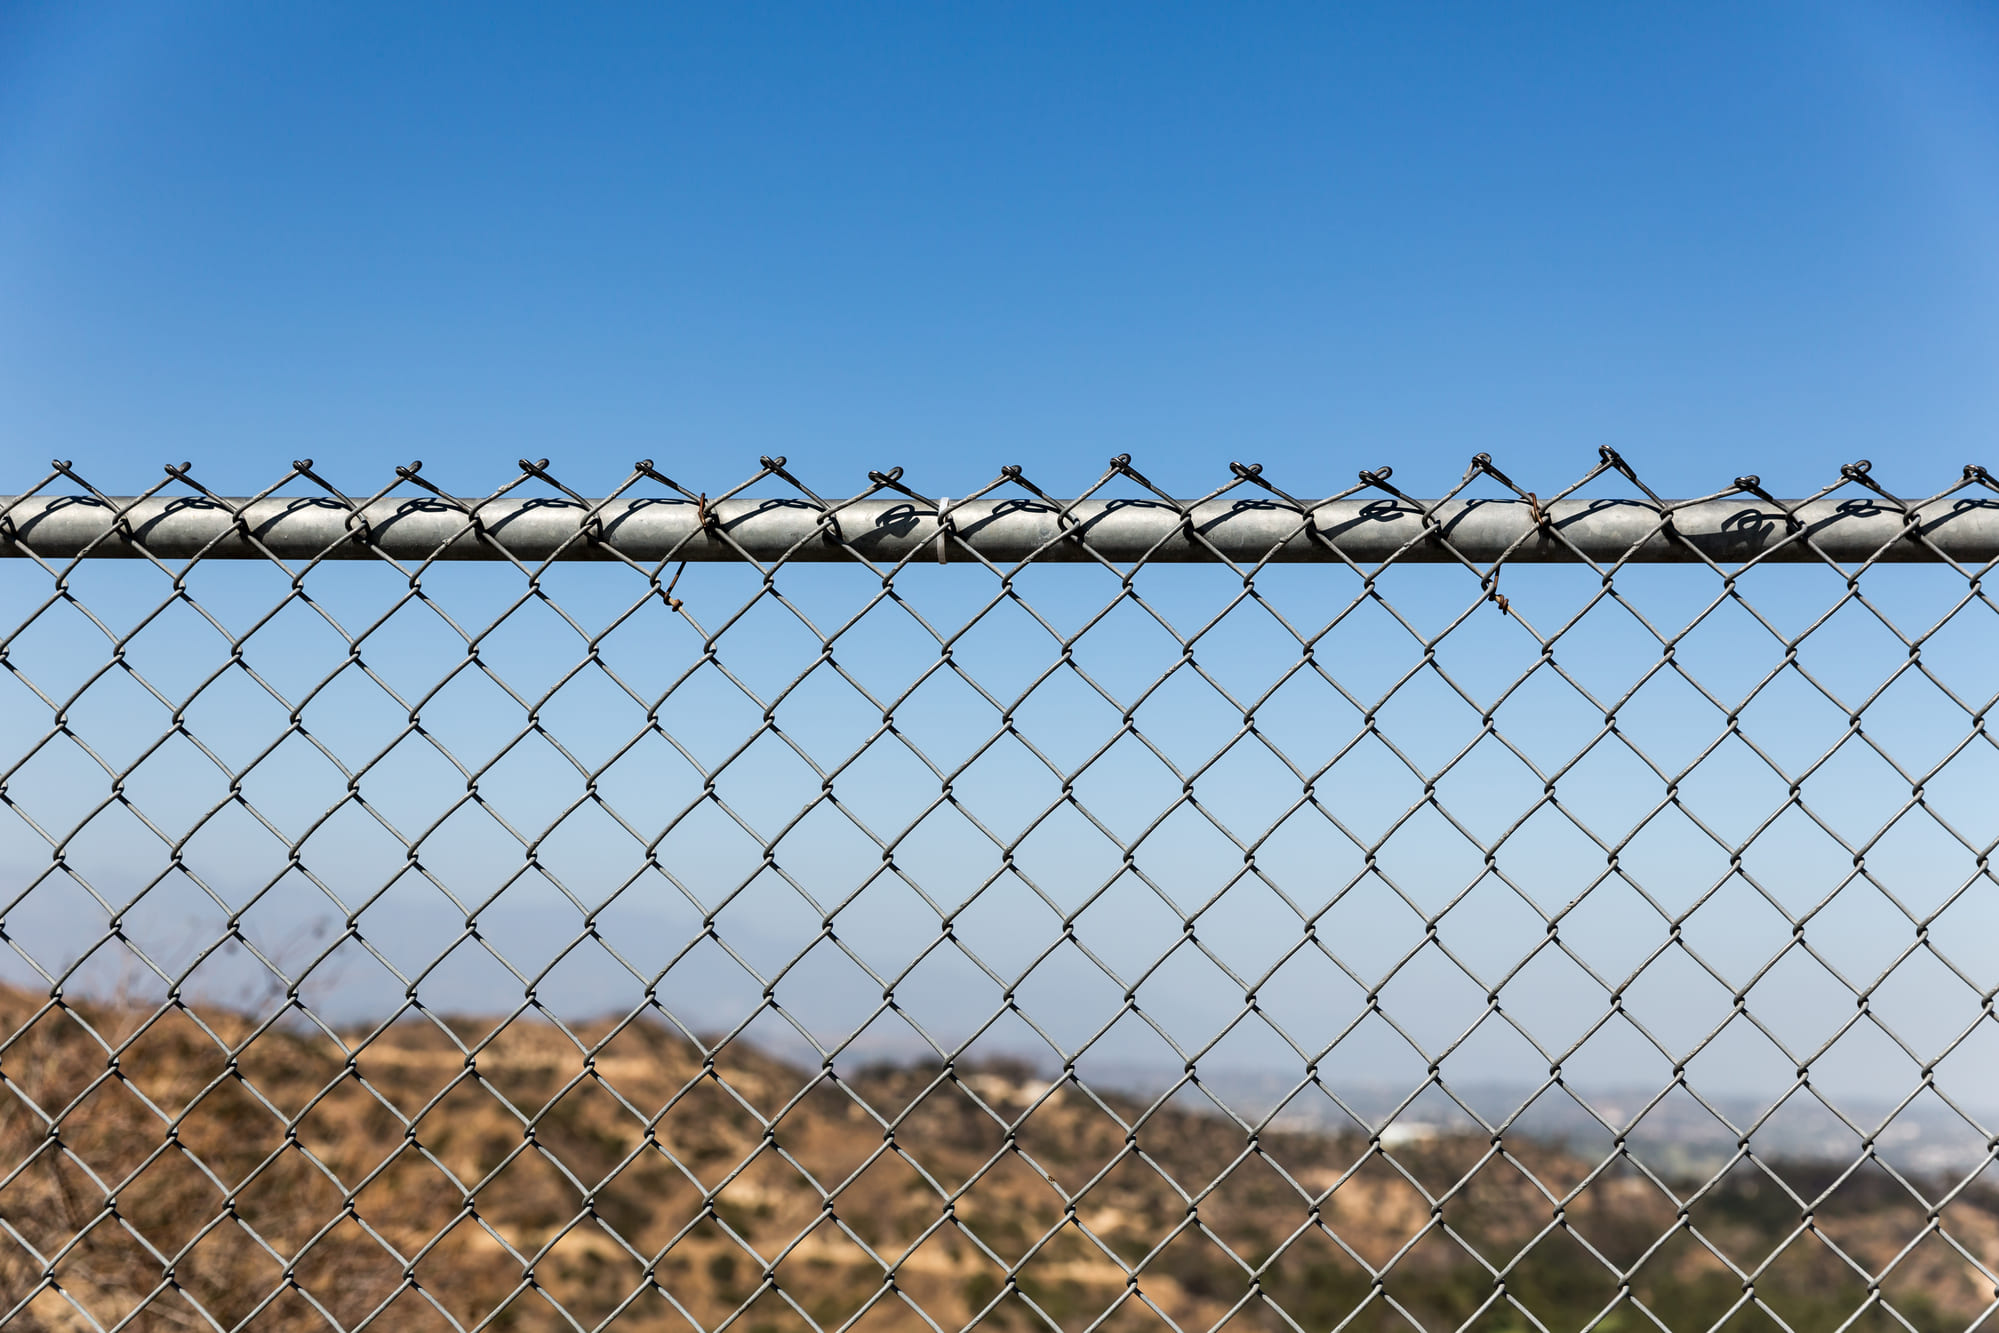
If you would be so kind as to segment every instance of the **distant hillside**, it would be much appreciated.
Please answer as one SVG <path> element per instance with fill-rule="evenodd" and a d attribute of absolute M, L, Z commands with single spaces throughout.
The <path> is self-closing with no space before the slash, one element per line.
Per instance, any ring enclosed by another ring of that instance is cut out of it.
<path fill-rule="evenodd" d="M 1754 1296 L 1794 1329 L 1835 1329 L 1869 1301 L 1868 1269 L 1901 1319 L 1874 1305 L 1851 1328 L 1967 1329 L 1999 1294 L 1976 1266 L 1999 1267 L 1999 1189 L 1980 1183 L 1940 1202 L 1937 1232 L 1925 1233 L 1929 1208 L 1886 1171 L 1776 1162 L 1774 1172 L 1816 1207 L 1807 1226 L 1781 1184 L 1744 1162 L 1708 1193 L 1682 1199 L 1626 1163 L 1604 1171 L 1561 1147 L 1443 1135 L 1395 1144 L 1392 1161 L 1360 1135 L 1289 1129 L 1254 1141 L 1225 1117 L 1040 1082 L 1024 1066 L 878 1067 L 838 1081 L 736 1044 L 707 1059 L 661 1021 L 573 1031 L 522 1019 L 485 1041 L 491 1023 L 405 1021 L 375 1035 L 254 1026 L 234 1012 L 169 1010 L 111 1063 L 79 1020 L 121 1044 L 147 1016 L 138 1009 L 79 1004 L 73 1016 L 19 990 L 0 990 L 0 1074 L 8 1090 L 0 1119 L 0 1328 L 34 1330 L 131 1329 L 206 1328 L 191 1299 L 223 1326 L 290 1331 L 356 1324 L 412 1331 L 461 1325 L 520 1330 L 582 1328 L 795 1330 L 958 1328 L 980 1320 L 1003 1332 L 1041 1325 L 1130 1329 L 1235 1327 L 1375 1330 L 1454 1327 L 1648 1329 L 1708 1329 L 1745 1299 L 1744 1283 L 1712 1249 L 1755 1275 Z M 1609 1269 L 1644 1260 L 1626 1293 Z M 1773 1327 L 1753 1307 L 1726 1327 Z M 56 1288 L 33 1294 L 50 1256 Z"/>

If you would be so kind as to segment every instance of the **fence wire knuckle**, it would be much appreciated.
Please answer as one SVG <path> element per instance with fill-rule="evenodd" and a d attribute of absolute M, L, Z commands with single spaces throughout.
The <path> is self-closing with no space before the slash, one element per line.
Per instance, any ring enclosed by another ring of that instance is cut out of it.
<path fill-rule="evenodd" d="M 1384 464 L 1328 496 L 1239 460 L 1210 488 L 1171 492 L 1119 453 L 1085 491 L 1051 490 L 1012 464 L 970 494 L 933 495 L 898 465 L 821 493 L 774 455 L 736 485 L 683 486 L 645 457 L 610 492 L 572 487 L 559 461 L 523 458 L 496 489 L 464 489 L 416 460 L 358 485 L 303 457 L 261 491 L 225 494 L 182 461 L 135 495 L 102 492 L 68 459 L 0 507 L 0 1329 L 876 1330 L 1292 1330 L 1977 1329 L 1999 1317 L 1999 879 L 1998 672 L 1999 483 L 1976 463 L 1928 497 L 1897 495 L 1864 459 L 1790 500 L 1748 472 L 1695 499 L 1663 499 L 1608 445 L 1576 481 L 1528 488 L 1480 452 L 1443 494 L 1421 499 Z"/>

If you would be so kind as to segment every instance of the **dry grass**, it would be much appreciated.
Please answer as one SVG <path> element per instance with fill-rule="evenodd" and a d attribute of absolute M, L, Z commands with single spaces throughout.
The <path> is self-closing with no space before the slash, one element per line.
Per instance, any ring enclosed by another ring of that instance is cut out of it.
<path fill-rule="evenodd" d="M 0 1170 L 0 1325 L 18 1330 L 343 1327 L 548 1329 L 594 1327 L 782 1333 L 844 1324 L 885 1333 L 975 1322 L 1022 1331 L 1040 1322 L 1125 1329 L 1243 1324 L 1302 1328 L 1409 1328 L 1397 1305 L 1429 1327 L 1529 1328 L 1524 1312 L 1553 1328 L 1648 1329 L 1604 1265 L 1644 1262 L 1630 1290 L 1671 1328 L 1708 1328 L 1743 1297 L 1741 1280 L 1675 1223 L 1680 1204 L 1626 1169 L 1597 1176 L 1556 1215 L 1540 1184 L 1565 1192 L 1587 1179 L 1589 1165 L 1557 1149 L 1445 1138 L 1395 1150 L 1398 1163 L 1436 1194 L 1469 1175 L 1435 1219 L 1426 1197 L 1359 1136 L 1273 1132 L 1253 1147 L 1222 1117 L 1107 1098 L 1108 1112 L 1071 1084 L 1043 1097 L 1024 1069 L 879 1068 L 842 1084 L 739 1045 L 704 1057 L 660 1022 L 576 1032 L 590 1056 L 552 1023 L 400 1023 L 374 1035 L 256 1026 L 232 1011 L 47 1005 L 20 991 L 0 991 Z M 1826 1244 L 1878 1271 L 1924 1226 L 1923 1208 L 1879 1172 L 1851 1177 L 1758 1278 L 1757 1295 L 1794 1328 L 1835 1327 L 1867 1300 L 1866 1284 Z M 1888 1277 L 1882 1292 L 1917 1329 L 1966 1328 L 1995 1295 L 1977 1267 L 1932 1235 Z M 1766 1179 L 1740 1173 L 1691 1206 L 1693 1224 L 1739 1266 L 1755 1268 L 1798 1226 L 1797 1210 Z M 1999 1209 L 1989 1194 L 1961 1196 L 1942 1216 L 1953 1237 L 1987 1266 L 1999 1263 Z M 1494 1289 L 1491 1266 L 1506 1269 L 1509 1299 L 1478 1314 Z M 1835 1177 L 1794 1167 L 1799 1188 L 1825 1190 Z M 1853 1327 L 1904 1327 L 1876 1306 Z M 1775 1326 L 1752 1307 L 1727 1327 Z M 1379 1289 L 1365 1268 L 1399 1256 Z"/>

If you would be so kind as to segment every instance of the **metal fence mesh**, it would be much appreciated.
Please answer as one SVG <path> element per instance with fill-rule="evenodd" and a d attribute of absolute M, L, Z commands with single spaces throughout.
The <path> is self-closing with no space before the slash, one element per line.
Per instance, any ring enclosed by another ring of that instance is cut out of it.
<path fill-rule="evenodd" d="M 372 495 L 344 493 L 304 461 L 253 500 L 215 497 L 182 465 L 143 497 L 105 497 L 66 463 L 0 511 L 0 936 L 0 1325 L 12 1328 L 999 1328 L 1974 1328 L 1999 1309 L 1998 1061 L 1996 607 L 1985 589 L 1995 485 L 1979 467 L 1926 499 L 1893 497 L 1858 463 L 1808 501 L 1776 501 L 1750 476 L 1701 501 L 1665 502 L 1613 452 L 1559 495 L 1527 493 L 1482 455 L 1442 500 L 1411 500 L 1382 468 L 1328 501 L 1299 500 L 1249 465 L 1197 502 L 1168 497 L 1121 457 L 1083 497 L 1056 501 L 1015 468 L 969 499 L 919 495 L 896 470 L 829 501 L 775 460 L 712 498 L 642 462 L 609 500 L 584 499 L 538 462 L 483 500 L 456 499 L 413 464 Z"/>

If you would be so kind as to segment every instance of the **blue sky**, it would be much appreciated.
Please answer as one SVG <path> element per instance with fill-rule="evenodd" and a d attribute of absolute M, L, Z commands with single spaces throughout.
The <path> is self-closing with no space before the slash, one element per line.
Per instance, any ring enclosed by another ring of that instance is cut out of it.
<path fill-rule="evenodd" d="M 1419 490 L 1441 490 L 1481 448 L 1544 492 L 1614 443 L 1667 492 L 1703 492 L 1746 470 L 1795 493 L 1866 455 L 1891 485 L 1937 490 L 1988 447 L 1999 413 L 1999 13 L 1973 5 L 1002 7 L 829 7 L 195 6 L 150 10 L 12 5 L 0 11 L 0 463 L 18 486 L 60 454 L 115 491 L 149 485 L 161 462 L 194 459 L 210 482 L 241 491 L 308 454 L 357 487 L 417 456 L 457 489 L 483 490 L 521 455 L 553 457 L 584 490 L 611 485 L 642 454 L 713 487 L 782 452 L 831 491 L 897 462 L 935 492 L 959 493 L 1015 461 L 1059 491 L 1080 488 L 1120 451 L 1178 490 L 1204 488 L 1242 457 L 1315 494 L 1388 461 Z"/>
<path fill-rule="evenodd" d="M 607 490 L 643 455 L 694 488 L 724 490 L 773 453 L 827 494 L 898 463 L 927 494 L 963 495 L 1014 462 L 1052 493 L 1081 490 L 1121 451 L 1173 492 L 1209 490 L 1242 458 L 1297 494 L 1329 494 L 1385 462 L 1415 494 L 1442 492 L 1478 450 L 1545 495 L 1616 445 L 1663 494 L 1702 494 L 1754 471 L 1776 492 L 1810 492 L 1865 455 L 1889 487 L 1926 495 L 1986 461 L 1999 415 L 1999 9 L 1945 5 L 1151 7 L 239 7 L 0 7 L 0 494 L 35 483 L 53 454 L 115 494 L 143 489 L 183 458 L 219 492 L 258 490 L 302 456 L 357 493 L 415 457 L 443 487 L 482 493 L 542 455 L 579 491 Z M 1494 676 L 1539 644 L 1447 570 L 1396 588 L 1404 607 L 1483 616 L 1442 654 L 1452 670 Z M 1851 607 L 1804 655 L 1855 701 L 1907 661 L 1907 649 Z M 1744 898 L 1692 922 L 1738 981 L 1789 941 L 1788 922 Z M 1876 830 L 1901 802 L 1857 743 L 1810 788 L 1850 833 Z M 1846 706 L 1770 690 L 1747 715 L 1759 738 L 1818 754 L 1845 735 Z M 66 690 L 105 660 L 94 628 L 54 617 L 14 644 L 14 664 Z M 1962 741 L 1966 710 L 1911 680 L 1868 712 L 1894 747 Z M 1933 896 L 1965 883 L 1971 854 L 1914 820 L 1873 861 Z M 1759 843 L 1775 892 L 1820 893 L 1851 871 L 1823 836 L 1787 826 Z M 364 756 L 408 718 L 349 671 L 311 725 Z M 61 829 L 103 800 L 104 774 L 67 749 L 15 783 Z M 409 881 L 375 910 L 419 962 L 460 934 L 463 914 Z M 1708 680 L 1776 665 L 1772 634 L 1720 616 L 1680 654 Z M 731 937 L 781 957 L 818 926 L 781 884 L 744 896 Z M 1564 641 L 1572 665 L 1637 679 L 1658 645 L 1607 612 Z M 1726 723 L 1664 684 L 1621 718 L 1654 749 L 1715 737 Z M 191 714 L 207 736 L 269 739 L 285 713 L 234 673 Z M 164 705 L 107 687 L 68 712 L 100 748 L 160 734 Z M 56 880 L 9 925 L 50 958 L 100 937 Z M 248 655 L 298 698 L 346 655 L 281 625 Z M 206 565 L 195 578 L 207 603 L 248 625 L 289 585 L 271 569 Z M 461 661 L 421 609 L 369 645 L 377 669 L 440 673 Z M 782 755 L 734 774 L 767 837 L 818 784 Z M 1409 690 L 1388 710 L 1399 739 L 1462 745 L 1478 732 L 1476 710 Z M 1886 901 L 1856 889 L 1814 936 L 1874 976 Z M 219 667 L 222 640 L 203 625 L 164 625 L 129 660 L 162 677 Z M 1292 778 L 1217 770 L 1206 791 L 1260 830 L 1297 798 Z M 1023 713 L 1051 744 L 1111 735 L 1117 712 L 1047 689 Z M 1589 803 L 1658 798 L 1654 779 L 1578 769 L 1564 797 L 1612 832 L 1638 815 Z M 1358 724 L 1323 696 L 1265 707 L 1321 763 Z M 130 788 L 192 820 L 213 771 L 166 751 Z M 1410 884 L 1463 887 L 1465 847 L 1424 829 L 1399 842 Z M 1767 768 L 1724 761 L 1702 808 L 1732 817 L 1776 808 Z M 1218 573 L 1171 569 L 1151 596 L 1196 625 L 1235 595 Z M 1495 888 L 1450 919 L 1469 946 L 1541 935 Z M 781 623 L 745 622 L 729 661 L 810 665 L 819 647 Z M 135 621 L 165 591 L 121 568 L 78 573 L 87 602 Z M 1179 656 L 1122 629 L 1086 646 L 1136 689 Z M 1296 650 L 1235 631 L 1201 650 L 1209 668 L 1275 675 Z M 159 940 L 214 940 L 217 913 L 190 890 L 152 895 Z M 1758 574 L 1788 624 L 1845 594 L 1835 574 Z M 564 632 L 521 633 L 483 658 L 524 676 L 576 661 Z M 1989 616 L 1925 658 L 1983 700 Z M 108 885 L 155 874 L 157 838 L 84 838 Z M 1715 588 L 1671 569 L 1621 579 L 1682 623 Z M 444 696 L 429 723 L 473 717 L 463 749 L 499 746 L 519 724 L 481 699 Z M 1945 977 L 1879 999 L 1911 1015 L 1975 1016 L 1978 996 Z M 1222 951 L 1268 944 L 1273 899 L 1231 900 L 1210 937 Z M 680 590 L 711 621 L 754 592 L 741 569 L 699 568 Z M 1607 890 L 1570 938 L 1622 949 L 1644 911 Z M 0 677 L 6 762 L 43 736 L 48 709 Z M 1262 581 L 1312 629 L 1337 610 L 1318 568 Z M 1344 676 L 1415 659 L 1414 642 L 1376 625 L 1339 652 Z M 878 621 L 841 647 L 862 670 L 932 663 Z M 378 780 L 410 809 L 463 780 L 403 754 Z M 979 670 L 1047 664 L 1049 643 L 994 619 Z M 513 852 L 471 836 L 426 855 L 490 888 Z M 547 894 L 513 923 L 529 952 L 574 939 L 574 913 Z M 1459 809 L 1489 813 L 1542 786 L 1465 767 Z M 1420 918 L 1395 906 L 1342 927 L 1343 949 L 1420 937 Z M 917 698 L 902 723 L 991 735 L 983 705 Z M 255 829 L 215 854 L 217 884 L 245 891 L 267 880 Z M 1043 571 L 1037 605 L 1080 617 L 1118 593 Z M 1508 573 L 1519 611 L 1550 615 L 1578 571 Z M 1510 844 L 1549 886 L 1602 852 L 1559 842 Z M 856 802 L 935 796 L 935 775 L 856 772 Z M 1952 589 L 1923 570 L 1869 576 L 1909 616 Z M 747 728 L 726 695 L 678 700 L 678 733 Z M 1190 836 L 1151 855 L 1205 893 L 1226 878 Z M 1509 734 L 1545 738 L 1580 703 L 1526 692 Z M 677 622 L 618 661 L 656 673 L 696 655 Z M 638 949 L 677 947 L 699 923 L 662 891 Z M 1117 899 L 1093 941 L 1161 951 L 1138 908 Z M 1161 731 L 1199 739 L 1216 699 L 1160 696 Z M 1990 747 L 1932 784 L 1931 800 L 1978 803 Z M 366 574 L 323 572 L 318 595 L 367 624 Z M 800 836 L 799 873 L 852 887 L 839 847 Z M 758 864 L 752 851 L 686 855 L 723 893 Z M 1160 1011 L 1212 1021 L 1211 992 L 1167 974 Z M 638 729 L 616 700 L 560 721 L 573 737 Z M 0 869 L 47 868 L 47 841 L 9 822 Z M 854 938 L 925 921 L 890 886 Z M 543 767 L 486 784 L 528 810 L 555 790 Z M 1341 809 L 1415 798 L 1361 766 Z M 46 580 L 0 585 L 0 629 L 39 606 Z M 492 977 L 437 975 L 442 1003 L 490 1004 Z M 1552 1024 L 1599 999 L 1528 977 Z M 820 573 L 786 572 L 823 607 L 869 591 Z M 1938 929 L 1983 939 L 1994 908 L 1981 891 Z M 1337 856 L 1307 838 L 1283 873 L 1314 886 Z M 1945 1072 L 1990 1102 L 1993 1064 L 1972 1051 Z M 952 1019 L 990 1001 L 947 977 L 929 997 Z M 1046 941 L 1048 921 L 994 923 L 993 950 Z M 379 887 L 367 846 L 336 827 L 350 879 Z M 576 955 L 580 1004 L 625 979 Z M 793 730 L 862 718 L 799 697 Z M 579 880 L 605 875 L 615 837 L 576 852 Z M 1827 1080 L 1872 1089 L 1886 1067 L 1871 1057 Z M 312 758 L 259 776 L 280 804 Z M 912 571 L 898 586 L 950 603 L 937 571 Z M 1308 976 L 1304 1022 L 1343 1020 Z M 1663 879 L 1700 843 L 1683 831 L 1659 854 Z M 1464 1010 L 1413 999 L 1401 1012 L 1443 1021 L 1481 1007 Z M 580 606 L 622 591 L 601 581 L 562 588 Z M 1057 869 L 1093 835 L 1070 829 L 1048 854 Z M 1725 1057 L 1734 1076 L 1774 1068 L 1755 1051 Z M 1835 1010 L 1794 986 L 1798 1023 Z M 470 607 L 493 568 L 447 585 Z M 628 780 L 656 797 L 672 757 Z M 1661 1015 L 1697 1008 L 1662 980 Z M 955 581 L 968 616 L 991 589 Z M 801 1004 L 833 1012 L 814 973 Z M 1473 1072 L 1520 1067 L 1497 1048 Z M 949 881 L 962 836 L 927 881 Z M 1727 874 L 1688 868 L 1687 893 Z"/>

